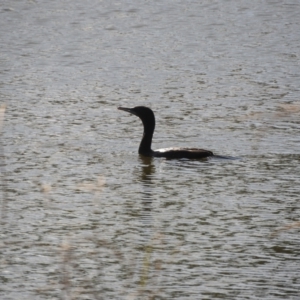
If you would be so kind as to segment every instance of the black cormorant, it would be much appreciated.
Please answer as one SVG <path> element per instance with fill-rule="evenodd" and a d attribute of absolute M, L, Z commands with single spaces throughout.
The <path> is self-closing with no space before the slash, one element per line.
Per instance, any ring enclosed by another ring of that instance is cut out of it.
<path fill-rule="evenodd" d="M 144 127 L 144 131 L 142 139 L 139 148 L 139 154 L 144 156 L 151 157 L 179 158 L 199 159 L 209 157 L 214 155 L 212 151 L 196 148 L 168 148 L 164 149 L 152 150 L 151 147 L 152 139 L 155 127 L 155 117 L 153 112 L 150 108 L 142 106 L 138 106 L 133 108 L 118 107 L 118 109 L 128 112 L 137 116 L 141 119 Z"/>

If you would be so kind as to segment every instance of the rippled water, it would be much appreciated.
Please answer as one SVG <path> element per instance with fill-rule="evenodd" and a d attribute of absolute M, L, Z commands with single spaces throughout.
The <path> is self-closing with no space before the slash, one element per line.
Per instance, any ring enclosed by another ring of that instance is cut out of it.
<path fill-rule="evenodd" d="M 300 299 L 299 265 L 300 243 L 299 233 L 300 155 L 299 55 L 300 5 L 298 1 L 94 1 L 41 1 L 3 1 L 0 9 L 1 59 L 0 69 L 1 113 L 5 120 L 2 126 L 2 174 L 0 288 L 0 299 Z M 138 105 L 150 106 L 156 113 L 157 123 L 153 148 L 176 146 L 203 147 L 217 154 L 235 157 L 232 161 L 214 158 L 203 161 L 150 159 L 139 157 L 137 151 L 142 133 L 142 123 L 135 117 L 117 110 L 118 106 L 132 107 Z"/>

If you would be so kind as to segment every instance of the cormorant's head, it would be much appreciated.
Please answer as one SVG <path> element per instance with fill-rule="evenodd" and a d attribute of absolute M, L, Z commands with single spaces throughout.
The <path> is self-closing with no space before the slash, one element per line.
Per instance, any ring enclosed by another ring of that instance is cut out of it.
<path fill-rule="evenodd" d="M 119 110 L 122 110 L 128 112 L 137 116 L 142 120 L 145 130 L 149 128 L 150 130 L 150 128 L 154 130 L 155 124 L 155 119 L 153 111 L 149 108 L 144 106 L 136 106 L 138 107 L 130 108 L 118 107 Z"/>

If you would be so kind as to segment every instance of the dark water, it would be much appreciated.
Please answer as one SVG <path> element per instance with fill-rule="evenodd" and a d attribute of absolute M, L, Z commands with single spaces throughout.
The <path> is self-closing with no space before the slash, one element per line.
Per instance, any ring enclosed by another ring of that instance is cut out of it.
<path fill-rule="evenodd" d="M 0 117 L 4 116 L 1 141 L 2 175 L 0 285 L 0 299 L 300 299 L 299 183 L 300 175 L 300 104 L 299 100 L 300 6 L 299 1 L 66 1 L 42 1 L 3 1 L 0 10 L 1 57 L 0 70 L 0 97 L 2 106 Z M 212 159 L 203 161 L 147 159 L 138 156 L 137 151 L 142 132 L 141 123 L 137 118 L 116 110 L 118 106 L 130 106 L 148 105 L 156 112 L 157 124 L 153 148 L 176 146 L 203 147 L 217 154 L 239 158 L 234 160 Z"/>

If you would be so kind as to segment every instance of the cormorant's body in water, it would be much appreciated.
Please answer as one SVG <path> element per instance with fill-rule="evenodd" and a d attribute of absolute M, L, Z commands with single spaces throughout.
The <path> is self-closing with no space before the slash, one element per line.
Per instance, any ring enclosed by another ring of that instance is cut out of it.
<path fill-rule="evenodd" d="M 139 154 L 150 157 L 180 158 L 185 158 L 196 159 L 209 157 L 215 155 L 211 151 L 195 148 L 172 148 L 153 150 L 151 148 L 152 139 L 155 127 L 155 117 L 153 112 L 150 108 L 142 106 L 138 106 L 133 108 L 129 108 L 119 107 L 118 109 L 128 112 L 137 116 L 141 119 L 144 127 L 144 133 L 139 148 Z"/>

